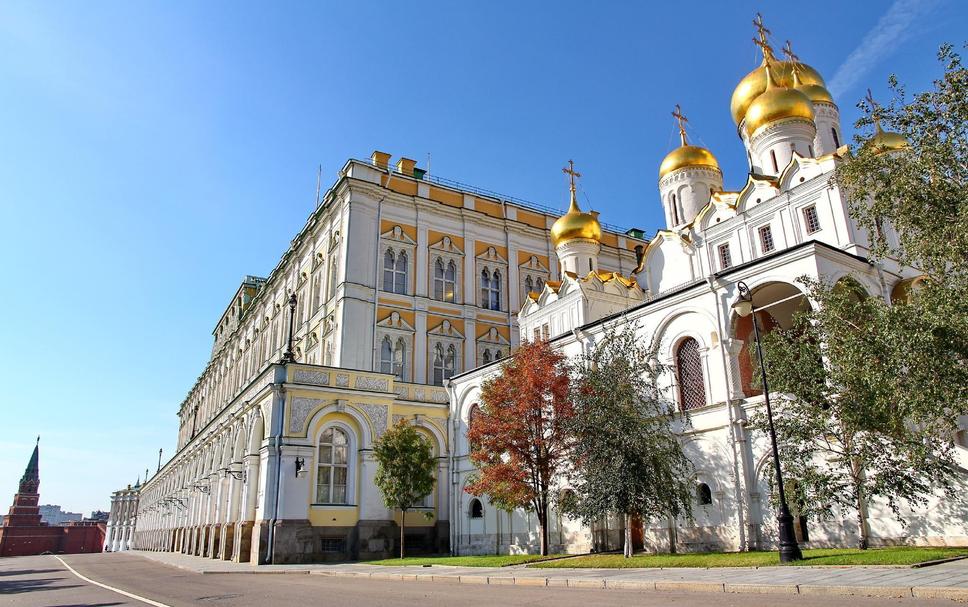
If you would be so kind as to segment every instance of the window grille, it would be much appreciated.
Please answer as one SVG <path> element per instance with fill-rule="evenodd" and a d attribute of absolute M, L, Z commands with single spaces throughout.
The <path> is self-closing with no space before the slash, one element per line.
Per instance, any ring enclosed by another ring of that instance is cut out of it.
<path fill-rule="evenodd" d="M 770 224 L 759 228 L 759 234 L 761 250 L 764 254 L 772 251 L 775 249 L 775 245 Z"/>
<path fill-rule="evenodd" d="M 688 410 L 704 406 L 706 402 L 702 365 L 698 342 L 690 337 L 683 340 L 679 345 L 676 352 L 676 365 L 679 387 L 679 403 L 682 410 Z"/>
<path fill-rule="evenodd" d="M 341 537 L 321 537 L 321 552 L 326 553 L 341 553 L 345 552 L 345 538 Z"/>
<path fill-rule="evenodd" d="M 806 230 L 808 234 L 812 234 L 818 232 L 821 228 L 818 213 L 814 204 L 803 209 L 803 213 Z"/>

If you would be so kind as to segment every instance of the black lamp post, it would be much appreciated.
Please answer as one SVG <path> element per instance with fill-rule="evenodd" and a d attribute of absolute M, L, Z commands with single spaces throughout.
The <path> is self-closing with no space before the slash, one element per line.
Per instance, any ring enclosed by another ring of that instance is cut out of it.
<path fill-rule="evenodd" d="M 741 317 L 751 316 L 752 324 L 763 387 L 764 401 L 766 407 L 773 458 L 779 493 L 780 507 L 780 512 L 777 518 L 779 529 L 779 553 L 781 562 L 792 562 L 802 559 L 802 554 L 797 542 L 792 519 L 786 499 L 770 400 L 768 385 L 759 332 L 751 293 L 747 285 L 740 280 L 737 284 L 739 298 L 732 306 L 733 310 Z"/>
<path fill-rule="evenodd" d="M 293 340 L 294 318 L 297 302 L 297 298 L 294 292 L 290 297 L 288 301 L 290 312 L 290 319 L 288 336 L 287 349 L 283 355 L 282 360 L 283 363 L 288 363 L 295 362 L 295 354 L 293 350 Z"/>

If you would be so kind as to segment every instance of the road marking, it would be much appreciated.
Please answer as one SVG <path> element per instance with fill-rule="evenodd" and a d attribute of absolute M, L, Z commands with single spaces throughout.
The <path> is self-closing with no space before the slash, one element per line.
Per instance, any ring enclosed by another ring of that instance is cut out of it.
<path fill-rule="evenodd" d="M 152 600 L 105 584 L 93 580 L 81 574 L 74 569 L 62 559 L 59 556 L 53 555 L 59 561 L 73 574 L 82 580 L 89 583 L 147 604 L 157 607 L 171 607 L 170 605 Z"/>

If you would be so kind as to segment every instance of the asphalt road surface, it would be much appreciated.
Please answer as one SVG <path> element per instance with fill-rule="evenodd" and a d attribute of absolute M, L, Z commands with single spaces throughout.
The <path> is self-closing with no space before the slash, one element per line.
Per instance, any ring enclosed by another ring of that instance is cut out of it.
<path fill-rule="evenodd" d="M 257 575 L 233 574 L 199 574 L 163 565 L 136 555 L 115 553 L 61 557 L 76 573 L 72 572 L 53 556 L 0 558 L 0 607 L 70 607 L 143 606 L 170 607 L 209 605 L 223 607 L 253 607 L 300 604 L 335 606 L 416 606 L 423 607 L 479 605 L 544 607 L 595 606 L 626 607 L 630 605 L 696 607 L 763 607 L 781 604 L 802 607 L 860 607 L 888 605 L 943 605 L 949 607 L 958 604 L 948 600 L 888 599 L 879 598 L 654 592 L 565 588 L 461 585 L 442 582 L 421 582 L 358 580 L 301 574 Z M 126 596 L 118 591 L 137 596 Z"/>

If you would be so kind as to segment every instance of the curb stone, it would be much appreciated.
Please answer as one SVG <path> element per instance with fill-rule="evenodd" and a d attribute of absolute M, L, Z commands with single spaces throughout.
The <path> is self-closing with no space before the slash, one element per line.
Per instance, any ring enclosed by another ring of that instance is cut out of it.
<path fill-rule="evenodd" d="M 807 595 L 853 595 L 888 598 L 910 598 L 913 596 L 911 587 L 883 586 L 830 586 L 808 585 L 798 585 L 799 593 Z"/>
<path fill-rule="evenodd" d="M 725 584 L 717 582 L 670 581 L 655 581 L 655 590 L 660 591 L 677 591 L 706 592 L 723 593 Z"/>
<path fill-rule="evenodd" d="M 725 583 L 724 588 L 726 593 L 763 594 L 799 594 L 798 586 L 794 584 L 786 585 L 781 585 L 738 583 Z"/>

